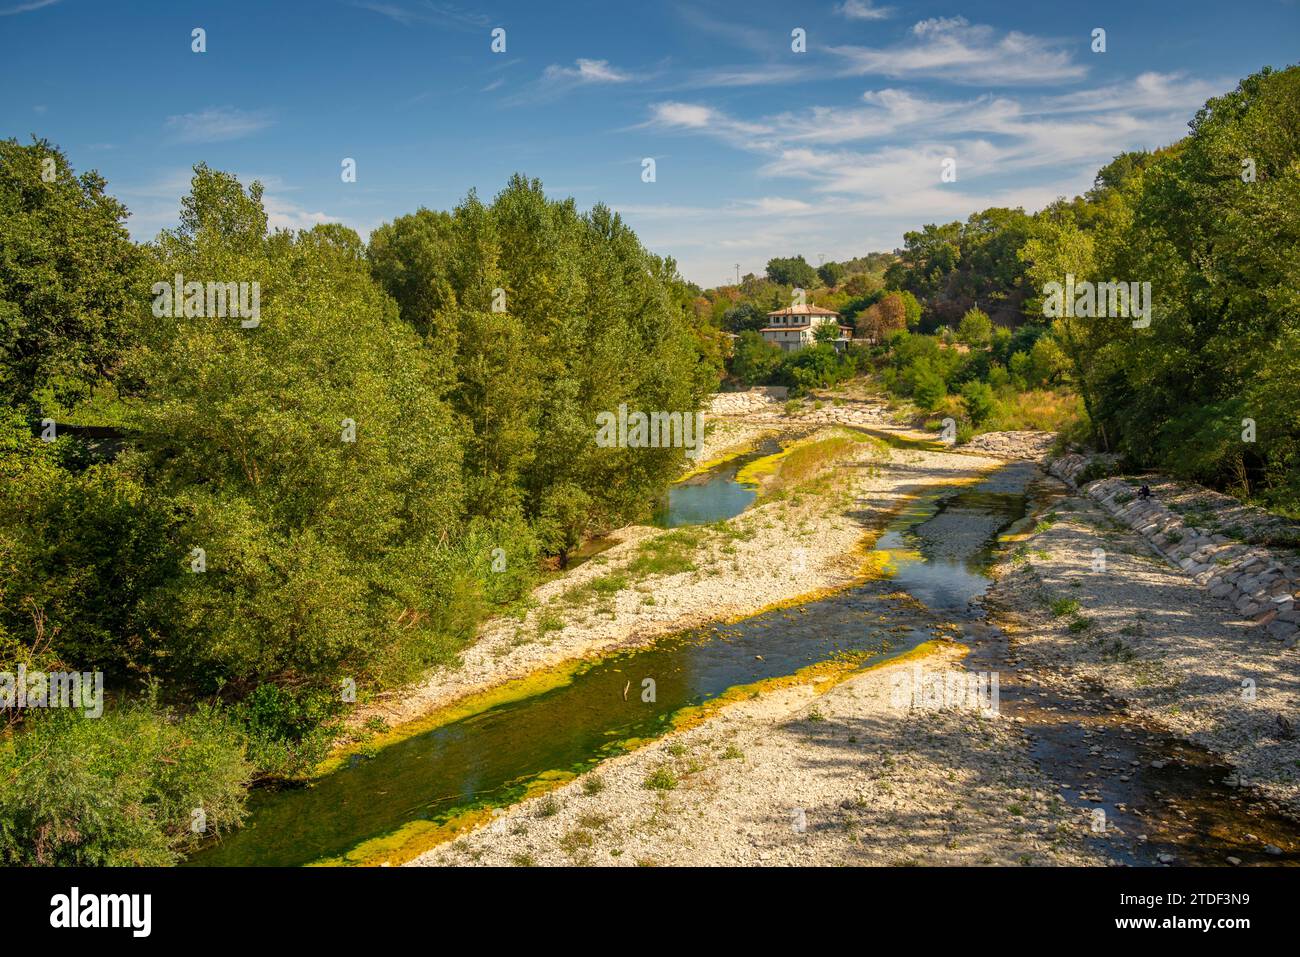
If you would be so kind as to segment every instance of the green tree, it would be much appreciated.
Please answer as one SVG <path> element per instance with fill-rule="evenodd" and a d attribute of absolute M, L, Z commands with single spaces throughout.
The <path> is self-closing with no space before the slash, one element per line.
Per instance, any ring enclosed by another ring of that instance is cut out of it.
<path fill-rule="evenodd" d="M 817 273 L 824 285 L 831 287 L 838 285 L 840 281 L 845 275 L 845 270 L 842 264 L 835 262 L 826 262 L 818 268 Z"/>
<path fill-rule="evenodd" d="M 957 330 L 957 340 L 973 348 L 980 349 L 986 348 L 991 344 L 993 332 L 991 321 L 986 313 L 973 307 L 963 315 Z"/>
<path fill-rule="evenodd" d="M 779 346 L 766 341 L 758 332 L 748 331 L 741 333 L 733 351 L 732 366 L 733 374 L 748 386 L 768 382 L 780 365 L 783 353 Z"/>
<path fill-rule="evenodd" d="M 106 181 L 94 171 L 75 176 L 63 152 L 43 139 L 25 147 L 11 139 L 0 141 L 0 399 L 58 417 L 90 396 L 96 384 L 111 374 L 133 339 L 132 322 L 146 291 L 141 285 L 141 255 L 126 233 L 126 207 L 104 192 Z"/>
<path fill-rule="evenodd" d="M 767 264 L 766 272 L 768 280 L 781 285 L 809 289 L 817 285 L 818 277 L 816 270 L 801 256 L 771 259 Z"/>
<path fill-rule="evenodd" d="M 179 575 L 160 595 L 169 611 L 168 669 L 199 685 L 247 693 L 263 682 L 336 695 L 338 679 L 384 680 L 447 657 L 472 632 L 475 612 L 462 598 L 471 574 L 447 543 L 462 519 L 461 442 L 455 418 L 441 398 L 437 378 L 416 337 L 372 280 L 360 239 L 339 226 L 266 236 L 259 188 L 243 189 L 233 177 L 199 166 L 177 230 L 161 235 L 156 251 L 159 274 L 203 281 L 260 283 L 262 317 L 255 329 L 219 315 L 159 319 L 130 370 L 143 387 L 130 415 L 152 480 L 186 517 L 178 541 L 207 555 L 204 573 Z"/>

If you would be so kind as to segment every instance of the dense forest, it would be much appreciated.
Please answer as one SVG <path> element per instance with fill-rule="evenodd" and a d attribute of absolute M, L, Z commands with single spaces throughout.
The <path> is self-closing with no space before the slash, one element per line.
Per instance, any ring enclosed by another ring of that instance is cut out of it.
<path fill-rule="evenodd" d="M 0 748 L 0 861 L 106 864 L 170 862 L 192 842 L 191 811 L 203 808 L 207 835 L 236 824 L 247 784 L 260 775 L 300 775 L 319 759 L 349 701 L 452 660 L 486 614 L 505 611 L 529 591 L 543 556 L 563 556 L 588 533 L 644 517 L 684 464 L 682 448 L 599 448 L 592 440 L 596 414 L 617 407 L 694 411 L 719 378 L 716 343 L 698 332 L 674 263 L 648 254 L 617 214 L 546 199 L 540 183 L 516 176 L 489 206 L 471 194 L 452 212 L 419 211 L 376 229 L 368 244 L 342 225 L 270 232 L 259 186 L 199 165 L 175 228 L 140 246 L 127 238 L 124 209 L 94 172 L 77 176 L 56 146 L 8 141 L 0 153 L 0 671 L 102 671 L 109 706 L 101 721 L 84 721 L 66 708 L 21 712 L 23 727 Z M 173 282 L 257 283 L 259 319 L 244 322 L 189 301 L 158 309 L 155 297 Z"/>

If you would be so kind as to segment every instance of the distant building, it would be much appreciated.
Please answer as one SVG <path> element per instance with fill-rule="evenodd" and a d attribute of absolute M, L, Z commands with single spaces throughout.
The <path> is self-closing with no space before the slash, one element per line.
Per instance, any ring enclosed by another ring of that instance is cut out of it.
<path fill-rule="evenodd" d="M 760 330 L 765 340 L 775 344 L 786 351 L 796 351 L 816 343 L 816 331 L 824 325 L 834 325 L 839 333 L 833 343 L 837 350 L 843 350 L 851 339 L 852 327 L 840 323 L 840 313 L 812 305 L 795 305 L 784 309 L 773 311 L 767 314 L 769 325 Z"/>

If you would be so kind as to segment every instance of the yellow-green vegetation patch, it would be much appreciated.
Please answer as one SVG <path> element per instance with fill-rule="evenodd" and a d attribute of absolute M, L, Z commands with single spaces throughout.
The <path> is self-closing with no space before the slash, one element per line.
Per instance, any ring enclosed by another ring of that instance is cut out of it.
<path fill-rule="evenodd" d="M 444 821 L 412 821 L 388 834 L 362 842 L 344 854 L 314 862 L 310 866 L 374 866 L 402 864 L 437 846 L 488 823 L 493 817 L 499 806 L 484 805 L 458 812 Z M 531 780 L 522 793 L 506 804 L 519 803 L 557 789 L 575 778 L 576 773 L 563 771 L 548 771 Z"/>
<path fill-rule="evenodd" d="M 751 436 L 743 442 L 732 448 L 727 449 L 715 457 L 697 464 L 678 478 L 677 482 L 684 481 L 710 471 L 728 462 L 752 453 L 763 440 L 778 434 L 776 430 L 765 430 Z"/>
<path fill-rule="evenodd" d="M 671 721 L 674 731 L 683 731 L 698 727 L 725 707 L 785 688 L 809 685 L 820 695 L 852 677 L 883 667 L 924 657 L 944 646 L 956 648 L 963 656 L 968 649 L 939 641 L 926 641 L 905 652 L 866 663 L 873 653 L 868 652 L 844 653 L 832 659 L 807 666 L 789 675 L 777 676 L 751 683 L 732 687 L 718 696 L 700 704 L 681 709 L 673 715 Z"/>
<path fill-rule="evenodd" d="M 835 465 L 842 456 L 857 444 L 873 441 L 872 437 L 858 431 L 836 427 L 827 434 L 819 434 L 793 442 L 779 452 L 756 459 L 739 470 L 735 480 L 741 484 L 762 485 L 768 495 L 779 487 L 787 487 L 802 480 L 806 480 Z"/>
<path fill-rule="evenodd" d="M 503 705 L 516 702 L 570 684 L 578 674 L 592 665 L 591 659 L 580 658 L 568 661 L 466 696 L 418 718 L 396 725 L 364 742 L 364 746 L 368 753 Z M 361 745 L 349 744 L 339 748 L 314 769 L 311 778 L 318 778 L 335 771 L 345 764 L 348 758 L 361 750 Z"/>

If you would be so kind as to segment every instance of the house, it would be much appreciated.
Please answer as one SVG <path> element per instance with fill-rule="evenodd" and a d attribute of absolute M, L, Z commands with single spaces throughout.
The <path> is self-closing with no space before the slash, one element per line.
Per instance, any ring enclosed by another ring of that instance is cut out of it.
<path fill-rule="evenodd" d="M 852 327 L 841 323 L 839 314 L 834 311 L 811 305 L 795 305 L 767 313 L 769 325 L 760 330 L 764 339 L 787 351 L 796 351 L 815 343 L 817 330 L 824 325 L 835 325 L 839 334 L 833 342 L 836 350 L 843 350 L 852 336 Z"/>

